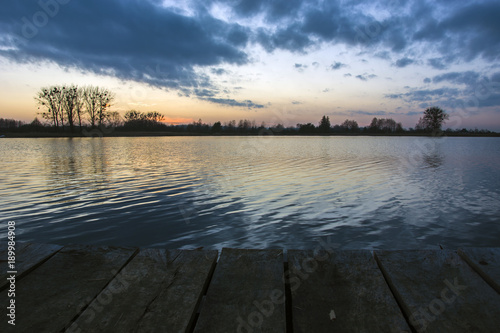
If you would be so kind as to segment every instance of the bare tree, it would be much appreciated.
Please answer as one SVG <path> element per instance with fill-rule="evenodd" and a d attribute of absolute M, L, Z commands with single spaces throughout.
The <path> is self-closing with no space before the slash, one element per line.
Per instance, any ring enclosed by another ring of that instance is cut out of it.
<path fill-rule="evenodd" d="M 62 103 L 61 92 L 60 88 L 56 86 L 48 87 L 41 88 L 39 92 L 36 93 L 35 99 L 39 105 L 45 107 L 46 111 L 41 113 L 43 118 L 52 122 L 54 127 L 58 129 L 60 124 L 63 124 L 64 118 L 62 112 Z"/>
<path fill-rule="evenodd" d="M 76 92 L 75 99 L 75 109 L 74 113 L 79 125 L 80 131 L 82 130 L 82 122 L 84 115 L 84 103 L 85 105 L 84 98 L 84 89 L 78 87 Z"/>
<path fill-rule="evenodd" d="M 162 121 L 166 118 L 162 114 L 156 111 L 152 111 L 145 114 L 145 118 L 150 121 L 154 123 L 157 123 Z"/>
<path fill-rule="evenodd" d="M 70 87 L 63 86 L 61 90 L 62 94 L 62 107 L 66 114 L 66 118 L 67 118 L 71 133 L 74 132 L 74 126 L 75 114 L 76 104 L 78 100 L 78 87 L 73 85 L 69 86 Z"/>
<path fill-rule="evenodd" d="M 106 119 L 107 115 L 107 111 L 111 104 L 114 99 L 114 94 L 107 89 L 96 86 L 87 86 L 83 88 L 83 92 L 82 94 L 85 107 L 89 120 L 91 126 L 94 127 L 97 125 L 103 125 Z"/>
<path fill-rule="evenodd" d="M 98 103 L 97 116 L 99 126 L 103 125 L 108 117 L 108 111 L 107 111 L 111 105 L 111 104 L 115 97 L 113 93 L 107 89 L 105 88 L 96 87 L 97 89 L 97 99 Z"/>
<path fill-rule="evenodd" d="M 108 122 L 110 126 L 115 127 L 121 126 L 123 123 L 122 117 L 121 116 L 118 111 L 108 112 Z"/>

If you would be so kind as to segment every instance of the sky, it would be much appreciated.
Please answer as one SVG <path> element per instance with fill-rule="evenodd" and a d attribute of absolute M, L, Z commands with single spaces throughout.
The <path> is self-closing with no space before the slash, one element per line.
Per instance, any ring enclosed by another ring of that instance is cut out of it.
<path fill-rule="evenodd" d="M 124 114 L 127 110 L 158 111 L 165 115 L 168 123 L 187 123 L 200 119 L 207 123 L 246 119 L 269 125 L 281 123 L 287 126 L 310 122 L 317 124 L 323 115 L 329 116 L 333 125 L 352 118 L 362 126 L 369 125 L 372 118 L 393 118 L 407 128 L 414 127 L 426 107 L 439 106 L 451 116 L 444 128 L 477 128 L 500 132 L 500 1 L 353 0 L 330 1 L 314 0 L 105 0 L 40 0 L 36 1 L 4 1 L 0 13 L 0 117 L 31 121 L 39 111 L 33 96 L 43 87 L 66 84 L 102 86 L 111 90 L 117 95 L 111 110 Z"/>

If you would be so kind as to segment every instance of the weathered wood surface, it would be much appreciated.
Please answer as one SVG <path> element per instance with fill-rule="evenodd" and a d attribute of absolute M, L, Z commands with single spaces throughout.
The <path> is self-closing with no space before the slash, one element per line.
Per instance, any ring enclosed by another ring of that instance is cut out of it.
<path fill-rule="evenodd" d="M 78 318 L 66 332 L 113 332 L 185 332 L 191 330 L 199 303 L 216 263 L 218 251 L 184 250 L 143 249 L 134 258 L 113 280 Z"/>
<path fill-rule="evenodd" d="M 319 252 L 295 250 L 288 250 L 288 264 L 289 270 L 286 274 L 290 282 L 293 325 L 293 332 L 411 332 L 409 327 L 370 251 L 357 250 L 351 251 Z"/>
<path fill-rule="evenodd" d="M 90 303 L 134 254 L 137 249 L 109 247 L 83 246 L 69 246 L 62 249 L 40 266 L 28 274 L 16 284 L 16 319 L 15 332 L 59 332 L 64 329 L 81 310 Z M 5 289 L 0 295 L 1 308 L 6 309 L 8 299 Z M 0 320 L 0 332 L 8 332 L 13 328 L 4 320 Z"/>
<path fill-rule="evenodd" d="M 500 248 L 464 248 L 458 250 L 458 254 L 487 282 L 500 294 Z"/>
<path fill-rule="evenodd" d="M 500 326 L 500 295 L 463 261 L 456 252 L 449 250 L 416 250 L 414 251 L 375 251 L 375 256 L 389 285 L 408 318 L 411 325 L 419 332 L 497 332 Z"/>
<path fill-rule="evenodd" d="M 465 248 L 456 252 L 448 250 L 375 251 L 375 261 L 369 250 L 320 252 L 290 250 L 288 254 L 288 271 L 284 272 L 283 254 L 282 250 L 248 250 L 224 249 L 217 264 L 217 251 L 146 249 L 88 246 L 68 246 L 16 243 L 16 327 L 9 325 L 7 319 L 0 321 L 0 332 L 108 332 L 154 332 L 158 331 L 177 332 L 286 332 L 288 328 L 296 332 L 409 332 L 409 324 L 418 332 L 497 332 L 500 325 L 500 248 Z M 6 261 L 7 244 L 0 241 L 0 263 L 2 283 L 8 270 Z M 9 298 L 5 286 L 0 295 L 0 307 L 6 309 Z M 285 276 L 289 284 L 291 295 L 285 293 Z M 206 290 L 205 301 L 199 304 Z"/>
<path fill-rule="evenodd" d="M 241 250 L 224 248 L 218 263 L 201 309 L 199 318 L 195 327 L 195 332 L 286 332 L 285 293 L 283 277 L 284 273 L 283 254 L 282 250 Z"/>
<path fill-rule="evenodd" d="M 15 249 L 15 264 L 16 278 L 18 281 L 28 272 L 36 267 L 59 250 L 63 247 L 63 246 L 47 244 L 35 244 L 24 242 L 16 242 Z M 8 242 L 3 240 L 0 244 L 0 290 L 2 290 L 6 287 L 8 283 L 6 279 L 10 274 L 6 273 L 9 271 L 13 271 L 8 267 Z"/>

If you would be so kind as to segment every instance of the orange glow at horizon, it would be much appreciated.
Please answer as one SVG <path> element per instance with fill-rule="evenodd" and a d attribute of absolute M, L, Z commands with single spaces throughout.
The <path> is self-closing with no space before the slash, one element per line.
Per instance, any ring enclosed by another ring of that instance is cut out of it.
<path fill-rule="evenodd" d="M 189 118 L 175 117 L 176 118 L 168 117 L 164 117 L 164 121 L 163 119 L 161 122 L 167 125 L 175 125 L 188 124 L 193 122 L 194 120 L 193 118 Z"/>

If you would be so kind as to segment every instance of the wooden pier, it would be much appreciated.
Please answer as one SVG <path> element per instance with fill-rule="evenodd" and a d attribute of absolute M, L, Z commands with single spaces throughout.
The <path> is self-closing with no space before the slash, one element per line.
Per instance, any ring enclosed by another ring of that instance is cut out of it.
<path fill-rule="evenodd" d="M 12 286 L 7 267 L 7 242 L 0 242 L 0 293 L 2 313 L 0 325 L 0 332 L 316 332 L 500 332 L 500 248 L 466 248 L 457 250 L 343 251 L 325 248 L 316 251 L 294 250 L 257 250 L 223 249 L 220 254 L 214 250 L 172 250 L 73 245 L 66 246 L 17 243 L 16 251 L 15 297 L 8 296 Z M 8 323 L 8 307 L 11 299 L 15 299 L 15 327 Z"/>

